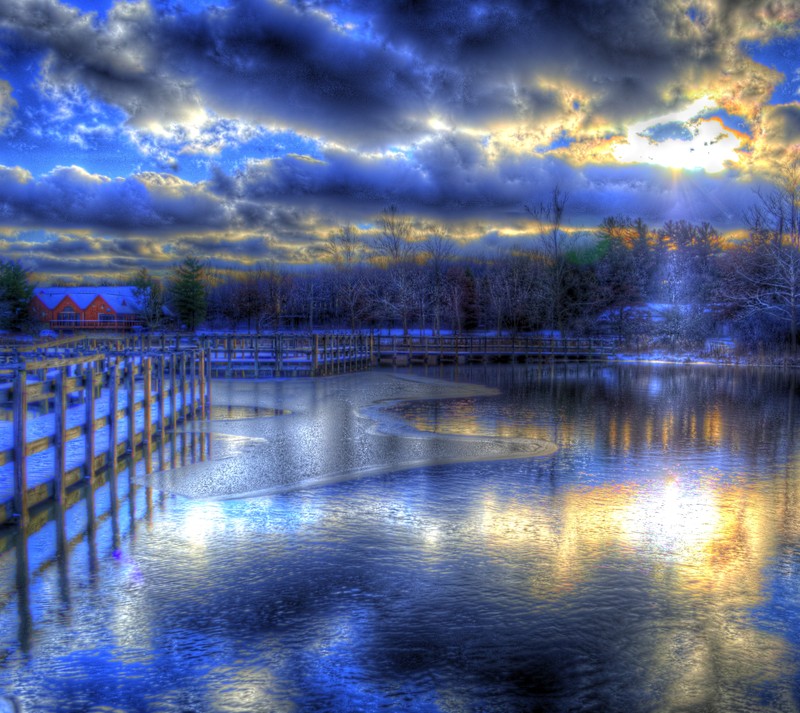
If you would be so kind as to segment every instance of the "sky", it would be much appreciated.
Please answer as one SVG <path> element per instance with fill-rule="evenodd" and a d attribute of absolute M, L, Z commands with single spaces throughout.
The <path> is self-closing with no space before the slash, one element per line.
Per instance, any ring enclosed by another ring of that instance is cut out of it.
<path fill-rule="evenodd" d="M 800 4 L 794 0 L 429 0 L 182 0 L 107 1 L 3 0 L 0 4 L 0 254 L 46 276 L 88 279 L 127 274 L 141 267 L 163 274 L 189 253 L 217 268 L 324 261 L 326 239 L 341 225 L 352 224 L 369 234 L 389 205 L 413 220 L 421 235 L 441 225 L 471 254 L 492 254 L 513 248 L 536 234 L 526 206 L 538 205 L 558 186 L 568 197 L 564 222 L 570 229 L 592 231 L 606 216 L 627 215 L 659 228 L 667 220 L 707 221 L 724 234 L 742 230 L 744 213 L 779 166 L 800 148 Z"/>

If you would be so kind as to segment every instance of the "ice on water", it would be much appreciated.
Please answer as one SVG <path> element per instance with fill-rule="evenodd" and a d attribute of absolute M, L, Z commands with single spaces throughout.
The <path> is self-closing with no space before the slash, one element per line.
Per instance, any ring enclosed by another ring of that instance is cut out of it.
<path fill-rule="evenodd" d="M 216 414 L 226 411 L 270 415 L 239 419 L 219 418 L 189 423 L 186 428 L 211 436 L 211 457 L 207 460 L 149 475 L 148 485 L 192 498 L 226 498 L 275 493 L 363 476 L 443 463 L 520 458 L 552 453 L 556 446 L 542 440 L 427 434 L 387 412 L 387 407 L 398 402 L 423 399 L 490 398 L 497 392 L 484 386 L 383 373 L 360 373 L 327 378 L 260 381 L 223 381 L 214 383 L 213 398 Z"/>

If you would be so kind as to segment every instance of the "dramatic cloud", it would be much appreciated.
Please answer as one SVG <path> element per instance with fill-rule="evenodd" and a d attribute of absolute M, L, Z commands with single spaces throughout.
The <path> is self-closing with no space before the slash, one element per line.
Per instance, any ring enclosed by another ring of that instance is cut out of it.
<path fill-rule="evenodd" d="M 228 225 L 230 218 L 223 203 L 197 186 L 168 175 L 142 174 L 126 179 L 115 179 L 88 173 L 79 167 L 61 167 L 37 180 L 23 169 L 0 167 L 0 214 L 5 224 L 24 227 L 81 226 L 92 229 L 109 230 L 117 234 L 133 231 L 159 232 L 193 228 L 199 226 L 206 228 L 222 228 Z"/>
<path fill-rule="evenodd" d="M 383 208 L 393 203 L 417 219 L 483 227 L 461 232 L 482 241 L 526 229 L 524 205 L 545 195 L 557 183 L 570 193 L 569 221 L 585 229 L 613 212 L 639 215 L 654 223 L 677 217 L 714 222 L 720 230 L 741 227 L 741 215 L 761 177 L 800 142 L 800 104 L 797 99 L 800 6 L 793 0 L 574 0 L 499 0 L 495 2 L 377 3 L 360 0 L 228 0 L 216 4 L 97 0 L 95 13 L 55 0 L 3 0 L 0 6 L 0 161 L 0 230 L 6 236 L 39 229 L 60 236 L 42 244 L 61 246 L 63 255 L 106 256 L 116 267 L 139 259 L 157 265 L 191 250 L 225 263 L 314 259 L 327 231 L 347 220 L 369 227 Z M 25 240 L 5 238 L 11 253 L 31 255 Z"/>

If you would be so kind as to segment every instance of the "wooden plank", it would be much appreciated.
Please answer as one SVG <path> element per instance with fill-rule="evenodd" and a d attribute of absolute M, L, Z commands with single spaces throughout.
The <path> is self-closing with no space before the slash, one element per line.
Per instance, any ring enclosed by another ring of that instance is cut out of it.
<path fill-rule="evenodd" d="M 152 466 L 152 360 L 149 356 L 144 358 L 143 364 L 144 378 L 143 382 L 144 388 L 144 402 L 143 406 L 144 410 L 143 439 L 145 446 L 145 465 L 146 473 L 150 474 Z"/>
<path fill-rule="evenodd" d="M 119 361 L 115 359 L 109 366 L 109 375 L 108 379 L 109 395 L 108 417 L 109 435 L 108 445 L 105 460 L 108 471 L 107 476 L 110 483 L 112 512 L 116 512 L 118 505 L 117 478 L 117 462 L 118 448 L 117 441 L 119 416 L 121 412 L 118 408 L 119 382 L 118 370 Z"/>
<path fill-rule="evenodd" d="M 176 395 L 177 384 L 176 377 L 176 372 L 177 364 L 176 355 L 173 351 L 170 356 L 170 383 L 171 429 L 174 434 L 177 428 Z"/>
<path fill-rule="evenodd" d="M 166 419 L 164 411 L 165 405 L 165 357 L 162 351 L 159 357 L 158 370 L 158 398 L 159 428 L 159 441 L 163 444 L 165 437 Z M 162 347 L 163 345 L 163 336 L 162 338 Z"/>
<path fill-rule="evenodd" d="M 91 482 L 94 474 L 95 440 L 95 408 L 94 385 L 94 371 L 92 365 L 87 365 L 87 369 L 85 373 L 85 416 L 84 427 L 85 435 L 84 439 L 85 451 L 85 478 Z"/>
<path fill-rule="evenodd" d="M 66 433 L 67 402 L 66 383 L 66 369 L 60 366 L 56 379 L 55 405 L 54 409 L 55 415 L 55 430 L 54 434 L 55 456 L 55 498 L 59 504 L 63 505 L 65 492 L 66 444 L 67 440 Z"/>
<path fill-rule="evenodd" d="M 27 525 L 29 515 L 28 510 L 27 457 L 27 373 L 24 368 L 18 370 L 15 377 L 14 396 L 14 506 L 20 528 L 24 531 Z"/>
<path fill-rule="evenodd" d="M 136 431 L 135 424 L 135 365 L 133 357 L 128 357 L 126 361 L 127 377 L 127 387 L 128 391 L 127 398 L 127 406 L 126 411 L 128 419 L 128 450 L 132 451 L 134 447 Z"/>
<path fill-rule="evenodd" d="M 199 385 L 199 414 L 201 418 L 206 418 L 206 388 L 205 383 L 206 379 L 205 372 L 205 351 L 201 349 L 198 353 Z M 256 351 L 256 371 L 258 376 L 258 354 Z"/>
<path fill-rule="evenodd" d="M 181 421 L 185 423 L 187 416 L 187 380 L 186 376 L 187 366 L 187 360 L 186 353 L 182 352 L 180 356 L 180 384 L 181 398 L 180 417 Z"/>

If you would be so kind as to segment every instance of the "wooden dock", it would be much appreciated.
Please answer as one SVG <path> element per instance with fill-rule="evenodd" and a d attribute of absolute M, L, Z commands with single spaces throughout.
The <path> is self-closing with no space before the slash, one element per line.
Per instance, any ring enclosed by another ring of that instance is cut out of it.
<path fill-rule="evenodd" d="M 0 404 L 2 440 L 13 445 L 0 451 L 0 524 L 14 523 L 26 530 L 36 512 L 51 503 L 63 507 L 74 495 L 73 491 L 85 489 L 91 495 L 100 484 L 115 477 L 121 459 L 132 456 L 144 458 L 149 469 L 155 443 L 167 441 L 166 432 L 174 433 L 179 423 L 208 416 L 211 403 L 211 383 L 208 377 L 208 352 L 196 348 L 167 353 L 104 353 L 61 359 L 36 359 L 0 368 Z"/>
<path fill-rule="evenodd" d="M 396 366 L 483 363 L 521 363 L 545 361 L 604 361 L 613 354 L 616 344 L 612 338 L 572 338 L 529 336 L 482 336 L 460 335 L 425 336 L 390 336 L 361 333 L 290 334 L 277 332 L 266 334 L 218 334 L 208 335 L 174 334 L 78 335 L 10 349 L 0 343 L 0 361 L 12 362 L 23 357 L 40 359 L 69 358 L 100 352 L 166 353 L 188 349 L 202 349 L 208 353 L 207 374 L 209 378 L 263 378 L 301 376 L 325 376 L 359 371 L 380 365 Z"/>
<path fill-rule="evenodd" d="M 201 349 L 209 355 L 206 373 L 209 378 L 260 378 L 302 376 L 325 376 L 367 369 L 373 365 L 372 335 L 366 334 L 335 333 L 327 334 L 292 334 L 279 332 L 267 334 L 225 334 L 203 335 L 172 333 L 148 334 L 95 334 L 78 335 L 29 344 L 0 343 L 0 367 L 4 363 L 15 363 L 23 359 L 68 359 L 96 353 L 166 353 L 189 349 Z"/>
<path fill-rule="evenodd" d="M 51 499 L 32 508 L 32 514 L 26 528 L 8 526 L 0 527 L 0 555 L 14 559 L 13 566 L 7 558 L 3 564 L 12 572 L 9 581 L 13 589 L 0 592 L 0 611 L 12 600 L 10 593 L 16 590 L 17 630 L 22 651 L 28 651 L 34 645 L 35 635 L 33 598 L 37 579 L 46 573 L 56 581 L 62 601 L 68 601 L 73 588 L 82 586 L 70 569 L 70 563 L 79 557 L 86 557 L 88 572 L 95 572 L 100 565 L 100 559 L 109 551 L 117 553 L 124 539 L 134 538 L 139 530 L 149 526 L 168 507 L 169 497 L 165 491 L 154 488 L 148 479 L 141 483 L 141 469 L 149 473 L 149 465 L 141 448 L 124 456 L 119 472 L 113 473 L 108 469 L 97 473 L 91 484 L 83 480 L 68 489 L 64 503 L 58 503 Z M 211 457 L 211 434 L 167 431 L 166 440 L 158 443 L 159 458 L 163 452 L 174 466 L 200 462 Z"/>
<path fill-rule="evenodd" d="M 613 354 L 615 344 L 613 340 L 596 338 L 571 338 L 528 336 L 447 336 L 415 336 L 411 337 L 389 336 L 376 337 L 373 346 L 375 363 L 395 366 L 484 363 L 522 363 L 548 361 L 604 361 Z"/>

